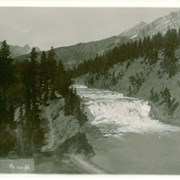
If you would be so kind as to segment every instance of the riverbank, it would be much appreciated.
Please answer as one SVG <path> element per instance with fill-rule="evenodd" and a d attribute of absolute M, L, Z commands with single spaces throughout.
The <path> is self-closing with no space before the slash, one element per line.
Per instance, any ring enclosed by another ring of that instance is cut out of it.
<path fill-rule="evenodd" d="M 153 134 L 149 133 L 142 134 L 134 133 L 124 134 L 123 137 L 110 137 L 94 139 L 90 142 L 95 148 L 96 155 L 90 159 L 92 162 L 107 171 L 111 174 L 180 174 L 179 167 L 180 160 L 179 155 L 180 151 L 179 140 L 180 133 L 171 133 L 163 134 L 157 133 Z"/>
<path fill-rule="evenodd" d="M 63 157 L 59 157 L 54 155 L 52 156 L 43 156 L 40 158 L 36 159 L 35 168 L 35 173 L 40 174 L 88 174 L 88 172 L 84 169 L 79 167 L 75 164 L 73 163 L 69 157 L 65 155 Z"/>
<path fill-rule="evenodd" d="M 52 120 L 53 126 L 51 126 L 59 131 L 52 131 L 55 133 L 59 132 L 56 136 L 56 142 L 60 144 L 55 146 L 55 153 L 49 156 L 44 156 L 36 160 L 36 173 L 51 173 L 74 174 L 179 174 L 178 164 L 180 163 L 179 153 L 180 155 L 180 148 L 179 141 L 180 131 L 179 127 L 164 124 L 148 116 L 149 115 L 150 107 L 146 101 L 125 97 L 120 93 L 111 91 L 87 88 L 75 89 L 80 100 L 80 109 L 76 106 L 74 113 L 79 119 L 72 118 L 65 123 L 62 115 L 62 111 L 58 111 L 58 102 L 56 101 L 50 106 L 54 107 L 51 117 L 52 116 L 56 118 Z M 80 126 L 75 126 L 82 119 L 85 123 Z M 81 111 L 79 116 L 79 110 Z"/>
<path fill-rule="evenodd" d="M 180 152 L 180 148 L 179 141 L 180 131 L 179 127 L 168 125 L 148 117 L 150 108 L 147 102 L 141 100 L 122 97 L 117 98 L 118 94 L 117 93 L 105 90 L 87 88 L 77 90 L 77 94 L 79 94 L 82 100 L 83 106 L 89 121 L 84 125 L 83 129 L 86 134 L 87 139 L 93 148 L 96 156 L 91 157 L 90 161 L 100 167 L 109 174 L 179 174 L 179 166 L 180 160 L 179 156 Z"/>

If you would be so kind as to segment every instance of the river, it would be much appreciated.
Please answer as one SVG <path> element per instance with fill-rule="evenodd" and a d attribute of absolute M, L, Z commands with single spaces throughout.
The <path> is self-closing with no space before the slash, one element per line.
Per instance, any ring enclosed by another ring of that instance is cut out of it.
<path fill-rule="evenodd" d="M 88 121 L 84 126 L 84 130 L 86 134 L 88 141 L 92 146 L 96 155 L 90 158 L 89 163 L 92 167 L 98 167 L 106 173 L 119 174 L 180 174 L 180 128 L 172 125 L 165 124 L 149 117 L 150 107 L 147 101 L 139 100 L 135 98 L 125 97 L 119 93 L 106 90 L 94 89 L 79 85 L 75 85 L 76 91 L 81 100 L 83 110 L 88 117 Z"/>

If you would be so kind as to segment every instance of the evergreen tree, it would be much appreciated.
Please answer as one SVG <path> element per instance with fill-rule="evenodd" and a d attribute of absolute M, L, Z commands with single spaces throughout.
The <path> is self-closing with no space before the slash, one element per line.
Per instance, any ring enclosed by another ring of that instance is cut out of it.
<path fill-rule="evenodd" d="M 2 44 L 0 51 L 0 110 L 1 108 L 0 115 L 0 121 L 2 126 L 2 124 L 4 125 L 7 123 L 8 119 L 8 114 L 9 104 L 11 100 L 9 98 L 7 94 L 8 94 L 8 90 L 12 84 L 14 79 L 13 75 L 12 64 L 13 60 L 10 56 L 9 46 L 7 45 L 6 41 L 3 41 Z"/>
<path fill-rule="evenodd" d="M 0 51 L 0 57 L 3 59 L 9 59 L 10 57 L 10 52 L 9 47 L 5 39 L 2 43 Z"/>
<path fill-rule="evenodd" d="M 164 104 L 166 108 L 167 113 L 171 116 L 173 115 L 173 113 L 179 105 L 179 102 L 174 99 L 176 98 L 171 99 L 171 96 L 170 91 L 167 87 L 165 90 L 161 92 L 161 95 L 163 99 L 161 103 L 162 104 Z"/>
<path fill-rule="evenodd" d="M 10 131 L 15 128 L 13 121 L 14 111 L 13 102 L 10 95 L 10 90 L 14 81 L 14 76 L 13 72 L 12 65 L 13 60 L 10 55 L 9 47 L 6 42 L 7 41 L 3 41 L 0 50 L 0 154 L 7 154 L 14 146 L 15 138 L 11 135 Z"/>
<path fill-rule="evenodd" d="M 64 66 L 61 61 L 59 61 L 57 69 L 56 82 L 57 91 L 62 95 L 65 96 L 67 95 L 69 90 L 69 86 L 72 84 L 71 79 L 70 71 L 65 70 Z"/>
<path fill-rule="evenodd" d="M 32 50 L 30 54 L 31 66 L 31 71 L 29 75 L 29 78 L 31 82 L 30 81 L 31 85 L 31 94 L 33 107 L 35 107 L 37 102 L 38 90 L 39 88 L 37 86 L 38 82 L 37 84 L 38 76 L 38 64 L 37 59 L 38 55 L 35 48 L 32 48 Z"/>
<path fill-rule="evenodd" d="M 24 68 L 23 76 L 23 80 L 25 87 L 25 115 L 24 130 L 25 141 L 27 149 L 27 153 L 33 154 L 32 153 L 38 150 L 40 144 L 39 143 L 42 139 L 43 138 L 39 138 L 41 135 L 41 121 L 39 115 L 39 106 L 38 108 L 39 100 L 39 92 L 38 90 L 40 86 L 39 75 L 39 66 L 37 61 L 38 55 L 35 48 L 33 48 L 30 54 L 30 62 L 26 61 Z M 38 137 L 38 141 L 37 140 Z"/>
<path fill-rule="evenodd" d="M 46 53 L 43 51 L 41 55 L 40 70 L 40 84 L 41 94 L 41 98 L 42 98 L 44 103 L 46 103 L 48 98 L 48 79 L 47 68 L 47 64 Z"/>
<path fill-rule="evenodd" d="M 48 66 L 48 70 L 50 82 L 50 86 L 51 90 L 50 98 L 51 100 L 55 98 L 55 89 L 56 89 L 55 85 L 55 81 L 57 69 L 56 56 L 55 51 L 53 47 L 52 46 L 48 53 L 48 59 L 47 57 Z"/>

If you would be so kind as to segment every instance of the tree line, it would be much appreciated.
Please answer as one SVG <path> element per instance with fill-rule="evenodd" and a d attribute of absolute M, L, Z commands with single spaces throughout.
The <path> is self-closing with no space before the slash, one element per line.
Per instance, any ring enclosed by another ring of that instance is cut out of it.
<path fill-rule="evenodd" d="M 43 143 L 44 133 L 42 126 L 43 123 L 40 115 L 41 111 L 41 106 L 48 106 L 51 100 L 58 98 L 58 94 L 65 98 L 65 102 L 64 111 L 66 115 L 72 115 L 73 111 L 72 105 L 76 98 L 68 87 L 72 84 L 71 79 L 87 73 L 92 73 L 98 75 L 105 75 L 106 77 L 108 71 L 113 65 L 127 61 L 127 68 L 133 60 L 140 57 L 144 58 L 146 63 L 153 64 L 157 62 L 159 52 L 162 51 L 164 56 L 161 66 L 164 72 L 168 74 L 170 79 L 178 70 L 177 59 L 175 55 L 175 51 L 180 44 L 180 30 L 170 29 L 164 35 L 158 33 L 152 37 L 148 36 L 142 39 L 127 42 L 110 50 L 103 55 L 97 56 L 93 59 L 86 60 L 75 68 L 71 70 L 65 70 L 61 60 L 57 59 L 53 47 L 47 52 L 38 53 L 34 47 L 28 57 L 22 61 L 15 61 L 11 56 L 9 47 L 6 41 L 3 41 L 0 50 L 0 155 L 5 155 L 9 150 L 16 149 L 20 155 L 29 156 L 35 152 L 39 151 Z M 137 74 L 136 78 L 131 79 L 132 83 L 136 83 L 139 86 L 133 86 L 137 91 L 140 85 L 135 82 L 139 79 L 143 80 L 142 76 Z M 19 133 L 20 141 L 18 142 L 17 136 L 13 135 L 18 128 L 20 129 Z M 173 104 L 172 102 L 166 104 Z M 19 113 L 17 114 L 17 108 Z M 19 119 L 16 122 L 15 119 Z"/>
<path fill-rule="evenodd" d="M 73 77 L 77 77 L 84 74 L 89 73 L 106 75 L 106 74 L 111 67 L 115 64 L 122 63 L 126 61 L 128 61 L 127 67 L 134 59 L 141 57 L 143 57 L 147 63 L 152 64 L 156 63 L 158 60 L 158 54 L 160 50 L 162 50 L 164 54 L 165 57 L 162 64 L 161 65 L 163 70 L 168 74 L 170 78 L 176 73 L 177 69 L 177 59 L 175 56 L 175 51 L 180 44 L 180 29 L 178 30 L 174 29 L 170 29 L 163 35 L 159 32 L 153 36 L 152 37 L 148 36 L 138 40 L 133 41 L 133 40 L 130 41 L 114 48 L 105 53 L 104 55 L 100 56 L 97 55 L 94 59 L 85 60 L 84 62 L 78 65 L 78 67 L 73 69 L 71 73 Z"/>
<path fill-rule="evenodd" d="M 68 71 L 66 71 L 61 61 L 62 60 L 58 61 L 53 47 L 47 52 L 43 52 L 39 55 L 35 48 L 33 48 L 28 58 L 20 62 L 14 60 L 11 56 L 10 52 L 9 47 L 6 41 L 3 41 L 2 45 L 0 49 L 0 155 L 6 155 L 9 151 L 14 150 L 20 155 L 27 156 L 31 156 L 35 152 L 39 151 L 43 144 L 44 138 L 44 134 L 42 125 L 43 123 L 40 114 L 40 107 L 44 105 L 48 105 L 50 101 L 55 99 L 60 96 L 64 97 L 68 96 L 68 91 L 71 81 Z M 15 130 L 18 130 L 18 132 L 15 136 Z M 16 137 L 19 133 L 19 139 Z M 17 111 L 19 112 L 17 116 Z"/>

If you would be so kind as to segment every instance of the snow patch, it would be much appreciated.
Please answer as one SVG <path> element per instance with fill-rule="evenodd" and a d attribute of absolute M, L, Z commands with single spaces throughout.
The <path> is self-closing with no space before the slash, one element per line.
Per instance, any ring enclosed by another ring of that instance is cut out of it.
<path fill-rule="evenodd" d="M 132 36 L 131 39 L 133 39 L 137 37 L 137 34 L 136 34 Z"/>

